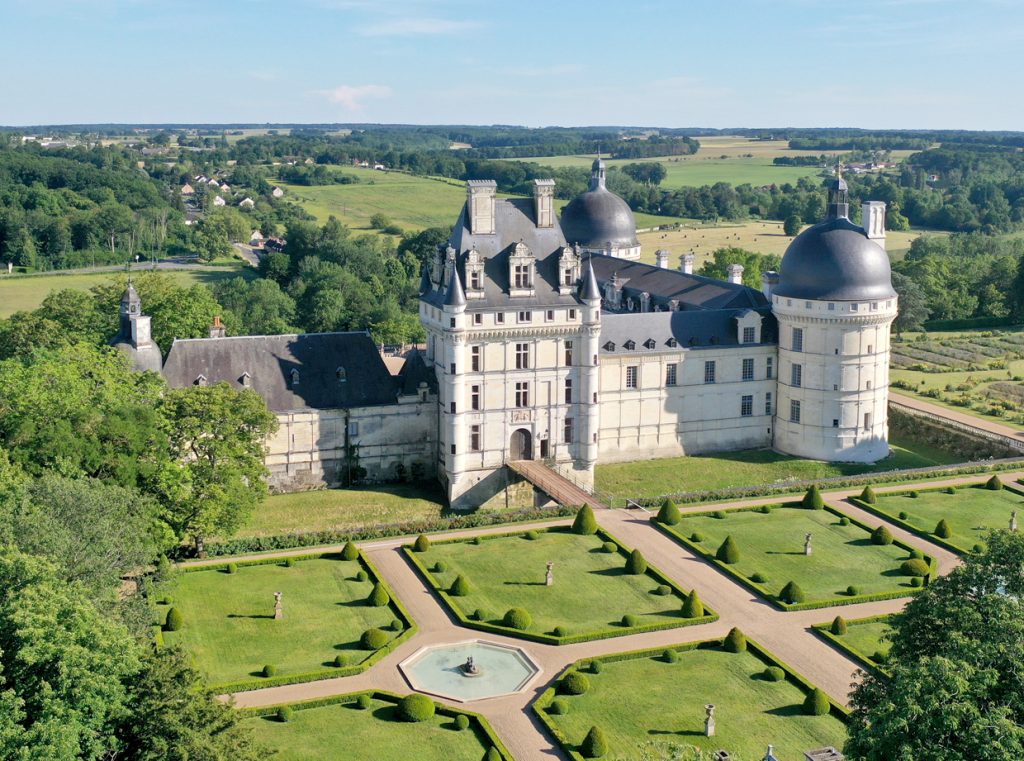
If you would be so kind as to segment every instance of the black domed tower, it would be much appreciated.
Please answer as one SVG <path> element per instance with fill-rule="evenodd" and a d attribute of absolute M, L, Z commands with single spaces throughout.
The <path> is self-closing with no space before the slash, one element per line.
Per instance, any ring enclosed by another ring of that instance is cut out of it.
<path fill-rule="evenodd" d="M 577 244 L 585 251 L 628 259 L 638 259 L 640 255 L 640 245 L 636 235 L 636 224 L 634 216 L 627 203 L 622 198 L 608 190 L 606 186 L 606 168 L 603 160 L 597 157 L 592 166 L 592 174 L 588 190 L 573 199 L 563 210 L 561 218 L 561 227 L 566 240 L 571 244 Z"/>

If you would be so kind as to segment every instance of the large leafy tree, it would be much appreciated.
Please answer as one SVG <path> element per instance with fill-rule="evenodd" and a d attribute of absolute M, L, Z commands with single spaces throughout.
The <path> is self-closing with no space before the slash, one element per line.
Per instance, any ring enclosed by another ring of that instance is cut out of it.
<path fill-rule="evenodd" d="M 274 280 L 263 278 L 251 281 L 238 277 L 218 283 L 214 287 L 215 298 L 227 311 L 225 320 L 231 333 L 242 335 L 270 335 L 294 332 L 296 303 L 293 298 L 282 291 Z"/>
<path fill-rule="evenodd" d="M 704 263 L 698 274 L 708 277 L 724 280 L 728 279 L 728 264 L 739 264 L 744 267 L 743 282 L 750 287 L 760 290 L 761 286 L 761 274 L 766 271 L 779 269 L 782 260 L 776 255 L 766 255 L 736 247 L 728 247 L 718 249 L 712 253 L 712 259 Z"/>
<path fill-rule="evenodd" d="M 1024 538 L 1018 533 L 1000 530 L 989 535 L 986 553 L 968 556 L 964 564 L 920 594 L 894 619 L 889 678 L 867 675 L 852 695 L 853 712 L 846 751 L 849 756 L 866 761 L 1016 761 L 1024 756 L 1024 652 L 1019 644 L 1024 640 Z"/>
<path fill-rule="evenodd" d="M 893 286 L 899 297 L 899 310 L 893 326 L 897 336 L 901 336 L 904 331 L 915 331 L 923 329 L 924 322 L 929 318 L 930 314 L 925 293 L 910 277 L 898 272 L 893 272 L 891 277 Z"/>

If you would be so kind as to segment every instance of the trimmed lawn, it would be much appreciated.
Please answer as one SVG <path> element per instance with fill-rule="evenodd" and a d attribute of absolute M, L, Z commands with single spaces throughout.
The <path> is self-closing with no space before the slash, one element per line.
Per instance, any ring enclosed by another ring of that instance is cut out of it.
<path fill-rule="evenodd" d="M 534 622 L 527 632 L 549 634 L 557 626 L 565 627 L 569 635 L 620 629 L 622 634 L 631 633 L 631 628 L 620 624 L 624 614 L 636 615 L 638 627 L 653 624 L 687 624 L 681 613 L 682 600 L 676 592 L 659 596 L 653 592 L 662 583 L 650 575 L 629 575 L 624 570 L 625 559 L 620 554 L 604 552 L 602 539 L 592 535 L 576 535 L 563 528 L 537 532 L 536 540 L 527 539 L 523 534 L 484 539 L 479 545 L 468 541 L 434 543 L 426 553 L 416 553 L 417 558 L 445 590 L 449 589 L 460 573 L 469 581 L 470 591 L 467 596 L 450 598 L 468 618 L 478 609 L 486 612 L 486 622 L 499 625 L 506 611 L 515 607 L 527 609 Z M 546 563 L 553 560 L 554 585 L 545 586 Z M 433 569 L 438 561 L 447 563 L 447 571 L 438 572 Z"/>
<path fill-rule="evenodd" d="M 418 723 L 403 722 L 396 715 L 396 707 L 392 702 L 373 699 L 369 710 L 361 710 L 354 704 L 330 704 L 325 706 L 295 710 L 290 721 L 284 724 L 273 717 L 251 718 L 243 723 L 250 728 L 257 741 L 274 751 L 274 758 L 289 761 L 379 761 L 403 759 L 419 761 L 480 761 L 489 746 L 484 744 L 471 722 L 470 729 L 456 731 L 452 717 L 436 715 L 432 720 Z"/>
<path fill-rule="evenodd" d="M 871 544 L 869 531 L 854 524 L 843 526 L 836 514 L 826 510 L 815 510 L 796 507 L 773 507 L 767 514 L 752 510 L 721 511 L 725 518 L 717 518 L 712 514 L 685 515 L 680 523 L 663 528 L 687 539 L 696 531 L 705 536 L 700 547 L 714 554 L 729 535 L 737 543 L 741 559 L 729 567 L 748 579 L 757 572 L 768 578 L 761 586 L 776 596 L 787 582 L 792 581 L 801 587 L 808 603 L 848 599 L 845 591 L 849 585 L 857 586 L 860 595 L 911 593 L 910 577 L 901 576 L 899 564 L 910 557 L 908 551 L 893 544 L 884 546 Z M 812 533 L 812 555 L 806 556 L 803 549 L 806 533 Z"/>
<path fill-rule="evenodd" d="M 269 497 L 257 508 L 244 526 L 237 532 L 236 537 L 280 535 L 295 532 L 348 529 L 376 525 L 384 525 L 410 521 L 435 519 L 441 517 L 445 508 L 440 490 L 433 485 L 396 484 L 356 489 L 334 489 L 275 495 Z"/>
<path fill-rule="evenodd" d="M 887 656 L 891 648 L 891 643 L 885 638 L 891 630 L 887 621 L 872 620 L 856 621 L 847 621 L 848 627 L 847 634 L 837 636 L 837 640 L 847 648 L 859 654 L 864 658 L 870 660 L 874 654 L 880 652 Z"/>
<path fill-rule="evenodd" d="M 773 744 L 781 761 L 797 761 L 805 750 L 831 745 L 841 748 L 847 734 L 843 722 L 833 716 L 807 716 L 801 713 L 805 692 L 788 681 L 770 682 L 760 677 L 768 663 L 750 651 L 734 654 L 715 647 L 680 651 L 678 663 L 667 663 L 659 656 L 604 663 L 600 674 L 587 674 L 592 688 L 581 696 L 559 696 L 570 706 L 566 715 L 546 715 L 546 719 L 556 726 L 571 743 L 580 744 L 592 725 L 602 727 L 609 744 L 609 758 L 639 761 L 662 756 L 652 752 L 676 745 L 691 745 L 706 751 L 724 749 L 747 761 L 762 758 L 768 744 Z M 708 739 L 703 733 L 706 703 L 715 705 L 716 736 Z"/>
<path fill-rule="evenodd" d="M 945 519 L 952 530 L 952 536 L 944 541 L 966 552 L 971 552 L 976 544 L 984 546 L 983 536 L 988 530 L 1008 528 L 1012 511 L 1018 511 L 1018 524 L 1024 527 L 1024 493 L 1005 487 L 998 491 L 986 489 L 983 483 L 956 489 L 955 494 L 948 494 L 943 490 L 918 491 L 918 497 L 914 498 L 907 493 L 888 496 L 879 494 L 874 508 L 896 518 L 903 512 L 908 516 L 901 520 L 925 534 L 932 534 L 940 520 Z"/>
<path fill-rule="evenodd" d="M 372 580 L 358 581 L 355 576 L 363 568 L 359 561 L 345 561 L 336 556 L 300 560 L 290 568 L 281 563 L 240 566 L 234 574 L 218 569 L 179 573 L 172 587 L 173 604 L 183 615 L 184 627 L 176 632 L 163 632 L 167 645 L 181 645 L 193 655 L 197 666 L 211 684 L 218 685 L 258 678 L 264 665 L 275 665 L 279 677 L 318 671 L 333 666 L 332 660 L 341 653 L 347 665 L 358 665 L 373 654 L 359 648 L 359 636 L 370 627 L 387 627 L 398 616 L 392 606 L 372 607 L 364 602 L 374 586 Z M 283 592 L 283 620 L 274 620 L 274 592 Z M 159 613 L 162 621 L 168 607 L 161 604 Z"/>
<path fill-rule="evenodd" d="M 783 484 L 788 481 L 801 481 L 952 463 L 958 460 L 948 453 L 916 442 L 895 439 L 889 443 L 893 454 L 876 464 L 838 463 L 800 459 L 765 449 L 599 465 L 596 470 L 596 485 L 600 491 L 621 497 L 652 498 L 674 493 L 693 492 L 757 485 Z"/>

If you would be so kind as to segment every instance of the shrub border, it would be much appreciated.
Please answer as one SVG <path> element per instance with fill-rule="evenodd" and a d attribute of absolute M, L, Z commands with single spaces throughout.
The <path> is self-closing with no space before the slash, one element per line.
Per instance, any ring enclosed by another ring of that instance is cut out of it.
<path fill-rule="evenodd" d="M 367 572 L 368 580 L 379 585 L 388 593 L 390 600 L 388 607 L 405 626 L 404 630 L 392 639 L 382 648 L 373 652 L 361 663 L 340 667 L 322 668 L 310 671 L 271 677 L 247 679 L 208 685 L 208 689 L 228 693 L 241 692 L 279 686 L 351 676 L 364 672 L 415 634 L 418 628 L 411 615 L 389 584 L 383 578 L 360 549 L 356 562 Z M 300 561 L 324 558 L 340 558 L 340 552 L 322 552 L 278 558 L 261 558 L 197 566 L 178 567 L 178 572 L 193 573 L 224 570 L 231 562 L 240 567 L 267 565 L 282 565 L 288 560 Z M 156 640 L 158 648 L 164 644 L 161 627 L 155 626 L 160 633 Z"/>
<path fill-rule="evenodd" d="M 717 558 L 715 552 L 681 534 L 672 526 L 666 526 L 653 517 L 649 520 L 657 529 L 686 548 L 694 552 L 739 583 L 746 587 L 783 611 L 799 611 L 826 608 L 909 597 L 922 591 L 923 587 L 894 592 L 886 592 L 838 597 L 793 604 L 789 604 L 779 600 L 777 595 Z M 726 513 L 757 512 L 766 508 L 770 510 L 785 508 L 808 510 L 798 502 L 785 502 L 776 504 L 726 509 Z M 845 517 L 854 525 L 870 534 L 875 528 L 826 504 L 822 510 L 841 518 Z M 930 575 L 937 571 L 937 560 L 926 553 L 923 557 L 929 566 Z M 909 553 L 920 550 L 894 538 L 893 544 Z M 711 510 L 686 514 L 683 518 L 710 516 L 719 510 Z"/>
<path fill-rule="evenodd" d="M 581 671 L 587 665 L 596 661 L 606 664 L 646 658 L 660 658 L 666 650 L 683 653 L 699 649 L 721 649 L 723 638 L 692 642 L 665 647 L 637 650 L 578 660 L 570 664 L 558 674 L 549 687 L 532 702 L 530 709 L 567 755 L 574 761 L 587 761 L 575 748 L 578 744 L 569 741 L 551 719 L 546 710 L 557 695 L 558 683 L 571 671 Z M 785 680 L 807 694 L 816 687 L 789 665 L 772 654 L 757 642 L 747 637 L 747 650 L 764 663 L 766 667 L 776 666 L 785 672 Z M 829 704 L 829 714 L 845 724 L 849 721 L 850 711 L 826 694 Z"/>
<path fill-rule="evenodd" d="M 705 616 L 692 619 L 680 619 L 680 623 L 670 622 L 612 629 L 603 629 L 581 634 L 571 634 L 561 637 L 550 634 L 527 632 L 500 625 L 477 621 L 469 617 L 453 600 L 434 575 L 418 557 L 412 545 L 402 545 L 402 551 L 427 585 L 462 625 L 468 628 L 551 645 L 564 645 L 708 623 L 718 620 L 718 614 L 705 605 Z M 678 598 L 681 607 L 689 593 L 649 562 L 645 575 L 652 578 L 661 585 L 669 586 Z M 440 540 L 432 544 L 445 544 L 466 543 L 475 539 L 485 541 L 522 536 L 522 531 L 482 536 Z M 614 542 L 617 548 L 616 553 L 626 561 L 630 553 L 618 539 L 600 527 L 594 535 L 607 542 Z M 537 529 L 538 533 L 558 532 L 570 533 L 570 527 L 557 526 Z"/>
<path fill-rule="evenodd" d="M 873 505 L 864 501 L 858 496 L 851 496 L 846 499 L 849 503 L 901 528 L 929 542 L 960 556 L 973 554 L 973 550 L 966 549 L 947 540 L 937 536 L 933 533 L 912 524 Z M 923 492 L 945 491 L 950 486 L 935 486 L 923 489 L 903 489 L 895 491 L 888 491 L 875 495 L 879 497 L 906 496 L 912 491 Z M 976 483 L 959 484 L 952 487 L 957 490 L 971 488 L 984 488 L 986 481 L 980 481 Z M 1003 483 L 1003 489 L 1024 497 L 1024 491 L 1017 486 Z"/>
<path fill-rule="evenodd" d="M 841 636 L 833 634 L 830 630 L 832 622 L 813 624 L 812 631 L 823 639 L 831 646 L 858 663 L 864 670 L 882 678 L 888 678 L 888 671 L 872 660 L 869 655 L 843 642 Z M 852 619 L 846 621 L 848 627 L 864 624 L 890 620 L 893 614 L 883 614 L 859 619 Z"/>
<path fill-rule="evenodd" d="M 354 703 L 363 695 L 367 695 L 372 699 L 396 704 L 406 696 L 383 690 L 371 689 L 364 691 L 289 703 L 283 703 L 255 708 L 246 708 L 236 709 L 244 718 L 254 718 L 272 716 L 281 708 L 286 706 L 296 710 L 303 710 L 322 707 L 335 704 L 344 705 Z M 499 753 L 505 761 L 514 761 L 513 756 L 497 735 L 484 715 L 434 701 L 435 714 L 453 718 L 459 715 L 465 715 L 475 724 L 474 729 L 477 736 L 485 746 L 488 741 Z"/>

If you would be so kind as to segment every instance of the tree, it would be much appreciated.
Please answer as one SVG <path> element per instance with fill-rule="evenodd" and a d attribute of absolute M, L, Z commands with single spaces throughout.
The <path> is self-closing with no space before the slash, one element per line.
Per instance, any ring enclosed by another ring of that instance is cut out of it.
<path fill-rule="evenodd" d="M 1024 636 L 1024 616 L 1020 616 L 1020 600 L 1024 594 L 1024 536 L 1001 529 L 986 536 L 987 551 L 964 557 L 964 564 L 934 582 L 892 619 L 892 650 L 887 664 L 888 678 L 868 674 L 854 690 L 847 754 L 868 761 L 887 759 L 956 759 L 966 761 L 1007 761 L 1024 757 L 1024 655 L 1018 645 Z"/>
<path fill-rule="evenodd" d="M 801 230 L 803 226 L 803 220 L 798 214 L 791 214 L 785 218 L 783 225 L 784 234 L 790 237 L 796 236 Z"/>
<path fill-rule="evenodd" d="M 743 280 L 744 284 L 759 290 L 761 286 L 761 276 L 763 272 L 771 270 L 779 271 L 781 260 L 777 255 L 763 254 L 735 247 L 728 247 L 715 250 L 711 259 L 702 266 L 698 274 L 726 281 L 728 277 L 728 264 L 739 264 L 744 267 Z"/>
<path fill-rule="evenodd" d="M 168 390 L 160 407 L 169 422 L 171 452 L 178 465 L 175 477 L 167 480 L 166 520 L 179 538 L 189 536 L 194 540 L 198 551 L 202 552 L 203 538 L 212 532 L 229 536 L 267 495 L 264 438 L 277 429 L 277 421 L 258 394 L 250 389 L 235 390 L 225 383 Z"/>
<path fill-rule="evenodd" d="M 251 281 L 238 277 L 217 283 L 213 289 L 214 299 L 225 308 L 225 321 L 231 333 L 237 335 L 272 335 L 293 332 L 296 305 L 294 299 L 284 292 L 274 280 L 262 278 Z"/>
<path fill-rule="evenodd" d="M 899 298 L 898 304 L 899 310 L 893 325 L 897 338 L 901 338 L 904 331 L 915 331 L 922 330 L 925 322 L 930 317 L 930 311 L 924 291 L 907 275 L 894 271 L 892 275 L 892 284 Z"/>

